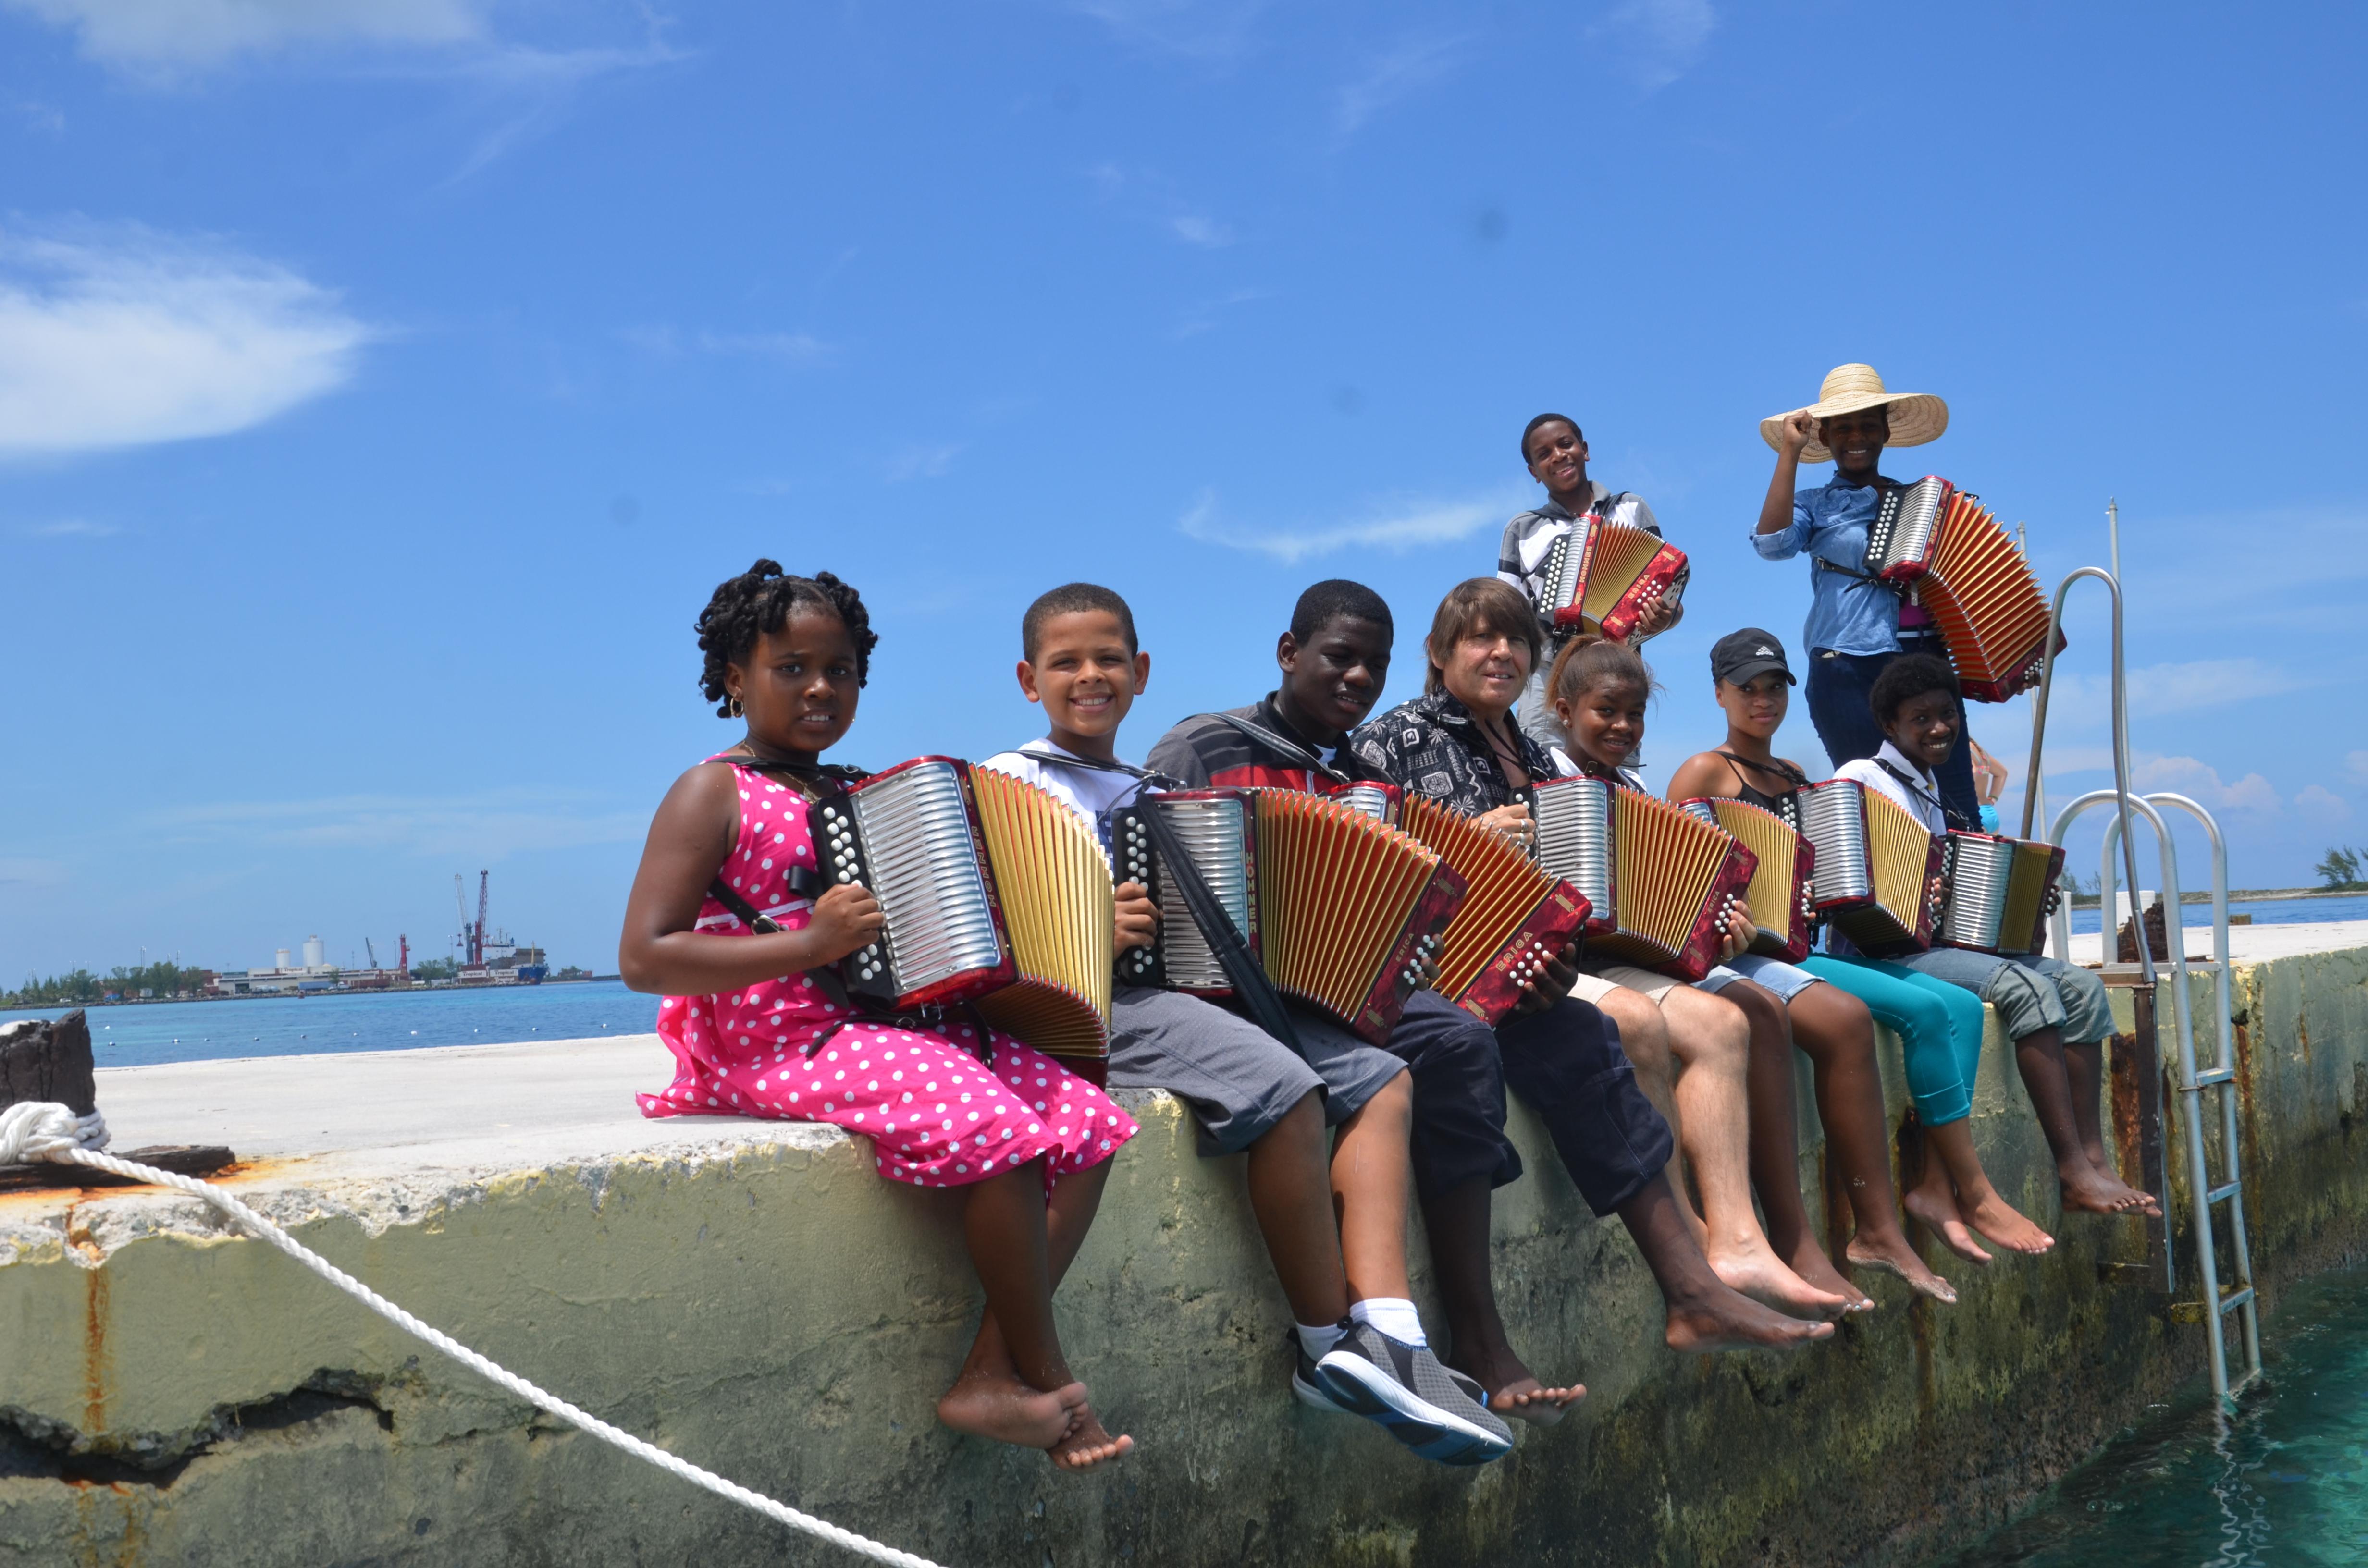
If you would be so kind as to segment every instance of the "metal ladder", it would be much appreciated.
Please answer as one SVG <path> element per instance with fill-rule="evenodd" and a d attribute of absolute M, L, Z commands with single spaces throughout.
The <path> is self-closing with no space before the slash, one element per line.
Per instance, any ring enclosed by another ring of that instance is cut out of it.
<path fill-rule="evenodd" d="M 2224 1324 L 2231 1311 L 2243 1313 L 2245 1369 L 2234 1386 L 2239 1388 L 2260 1374 L 2258 1301 L 2252 1276 L 2239 1165 L 2225 838 L 2212 814 L 2191 798 L 2165 791 L 2140 797 L 2130 790 L 2123 638 L 2123 599 L 2117 578 L 2100 568 L 2086 566 L 2065 577 L 2055 595 L 2039 687 L 2033 699 L 2033 734 L 2021 836 L 2029 838 L 2043 803 L 2040 765 L 2055 648 L 2066 599 L 2075 583 L 2087 576 L 2104 582 L 2112 597 L 2112 705 L 2115 789 L 2088 792 L 2068 803 L 2055 818 L 2047 841 L 2062 845 L 2074 820 L 2090 809 L 2109 803 L 2115 808 L 2102 840 L 2100 882 L 2100 946 L 2114 935 L 2107 912 L 2113 907 L 2118 871 L 2126 868 L 2138 937 L 2136 963 L 2123 967 L 2100 951 L 2110 983 L 2123 968 L 2138 983 L 2133 996 L 2147 1051 L 2160 1051 L 2153 1000 L 2161 980 L 2135 895 L 2139 886 L 2132 820 L 2140 816 L 2154 827 L 2159 848 L 2174 1028 L 2179 1045 L 2180 1121 L 2184 1134 L 2201 1292 L 2199 1314 L 2206 1327 L 2214 1392 L 2224 1407 L 2231 1392 Z M 2176 846 L 2161 812 L 2164 808 L 2185 811 L 2203 823 L 2213 846 L 2214 956 L 2204 965 L 2192 965 L 2186 957 Z M 2210 1068 L 2198 1068 L 2190 1006 L 2189 975 L 2200 968 L 2215 975 L 2216 1051 Z M 2213 1221 L 2214 1208 L 2227 1204 L 2237 1287 L 2222 1290 Z M 2225 1180 L 2214 1181 L 2204 1132 L 2205 1096 L 2217 1093 Z M 2160 1227 L 2165 1291 L 2176 1297 L 2177 1268 L 2167 1221 Z M 2055 951 L 2069 954 L 2068 899 L 2054 916 Z M 2169 1218 L 2168 1180 L 2154 1196 Z"/>

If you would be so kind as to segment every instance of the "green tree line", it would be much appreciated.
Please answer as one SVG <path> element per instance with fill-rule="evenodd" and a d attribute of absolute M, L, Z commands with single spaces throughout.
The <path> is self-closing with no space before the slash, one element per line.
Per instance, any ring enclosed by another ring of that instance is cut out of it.
<path fill-rule="evenodd" d="M 2368 879 L 2362 879 L 2363 869 L 2368 869 L 2368 851 L 2337 846 L 2329 849 L 2316 867 L 2325 890 L 2340 892 L 2368 890 Z"/>
<path fill-rule="evenodd" d="M 204 985 L 205 971 L 161 961 L 144 967 L 118 965 L 102 976 L 83 968 L 46 978 L 28 974 L 19 989 L 0 994 L 0 1005 L 20 1007 L 85 1005 L 100 1001 L 109 993 L 135 998 L 145 989 L 158 997 L 169 997 L 178 991 L 199 992 Z"/>

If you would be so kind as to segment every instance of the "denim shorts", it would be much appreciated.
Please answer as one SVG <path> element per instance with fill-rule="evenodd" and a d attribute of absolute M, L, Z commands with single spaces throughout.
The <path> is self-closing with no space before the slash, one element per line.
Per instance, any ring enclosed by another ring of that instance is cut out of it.
<path fill-rule="evenodd" d="M 1819 983 L 1819 977 L 1791 963 L 1767 956 L 1746 953 L 1713 968 L 1696 988 L 1715 994 L 1737 979 L 1748 980 L 1766 989 L 1788 1005 L 1810 985 Z"/>

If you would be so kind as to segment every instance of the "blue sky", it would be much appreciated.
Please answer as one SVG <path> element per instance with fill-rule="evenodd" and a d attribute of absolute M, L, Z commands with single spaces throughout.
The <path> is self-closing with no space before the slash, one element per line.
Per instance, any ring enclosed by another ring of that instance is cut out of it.
<path fill-rule="evenodd" d="M 1606 482 L 1645 494 L 1696 564 L 1687 622 L 1649 650 L 1667 685 L 1646 748 L 1661 767 L 1718 736 L 1702 658 L 1711 639 L 1746 622 L 1799 640 L 1806 568 L 1759 562 L 1745 542 L 1771 461 L 1754 427 L 1849 359 L 1950 402 L 1951 432 L 1886 467 L 1945 473 L 2029 528 L 2044 577 L 2104 558 L 2106 497 L 2123 506 L 2140 772 L 2220 811 L 2242 886 L 2295 884 L 2329 843 L 2368 841 L 2360 443 L 2368 292 L 2359 187 L 2364 15 L 2357 7 L 1908 6 L 1656 0 L 1594 6 L 1269 6 L 1173 0 L 648 8 L 438 0 L 0 0 L 0 975 L 160 957 L 239 967 L 318 931 L 333 956 L 450 946 L 452 873 L 493 869 L 495 923 L 604 970 L 647 814 L 677 770 L 733 737 L 698 701 L 691 621 L 713 584 L 761 554 L 856 582 L 884 637 L 848 759 L 990 752 L 1035 732 L 1010 675 L 1019 610 L 1043 586 L 1083 575 L 1132 597 L 1155 670 L 1124 741 L 1137 756 L 1172 719 L 1266 690 L 1273 636 L 1306 581 L 1354 574 L 1385 592 L 1402 626 L 1393 700 L 1418 688 L 1418 635 L 1444 588 L 1491 565 L 1497 528 L 1534 493 L 1514 453 L 1520 425 L 1547 406 L 1579 416 Z M 2049 756 L 2055 799 L 2104 778 L 2102 599 L 2078 602 Z M 1975 733 L 2021 770 L 2030 721 L 2023 704 L 1975 710 Z M 1803 710 L 1783 737 L 1813 767 L 1822 761 Z"/>

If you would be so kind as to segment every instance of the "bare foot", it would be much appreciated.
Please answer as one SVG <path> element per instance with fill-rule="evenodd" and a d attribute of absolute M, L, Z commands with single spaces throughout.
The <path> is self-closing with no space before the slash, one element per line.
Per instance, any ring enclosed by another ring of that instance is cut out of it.
<path fill-rule="evenodd" d="M 1728 1289 L 1669 1302 L 1664 1341 L 1672 1351 L 1693 1354 L 1755 1348 L 1794 1349 L 1831 1336 L 1835 1330 L 1830 1323 L 1806 1321 L 1780 1313 Z"/>
<path fill-rule="evenodd" d="M 2100 1169 L 2084 1160 L 2073 1173 L 2059 1172 L 2063 1207 L 2068 1210 L 2149 1217 L 2158 1216 L 2160 1210 L 2151 1195 L 2131 1187 L 2108 1172 Z"/>
<path fill-rule="evenodd" d="M 1583 1385 L 1545 1388 L 1508 1346 L 1500 1343 L 1494 1346 L 1457 1345 L 1453 1352 L 1443 1359 L 1450 1368 L 1478 1383 L 1486 1392 L 1486 1405 L 1499 1415 L 1525 1419 L 1543 1427 L 1554 1425 L 1587 1392 Z"/>
<path fill-rule="evenodd" d="M 1792 1316 L 1829 1319 L 1841 1315 L 1851 1305 L 1849 1297 L 1813 1287 L 1783 1264 L 1764 1243 L 1755 1243 L 1713 1251 L 1707 1257 L 1714 1272 L 1729 1288 Z"/>
<path fill-rule="evenodd" d="M 1915 1290 L 1945 1305 L 1957 1304 L 1957 1294 L 1947 1280 L 1931 1270 L 1902 1234 L 1871 1240 L 1862 1233 L 1853 1236 L 1845 1252 L 1852 1267 L 1883 1271 L 1903 1280 Z"/>
<path fill-rule="evenodd" d="M 1987 1267 L 1992 1260 L 1991 1255 L 1981 1247 L 1960 1212 L 1952 1195 L 1921 1186 L 1907 1191 L 1901 1202 L 1909 1215 L 1928 1227 L 1954 1253 L 1971 1262 Z"/>
<path fill-rule="evenodd" d="M 1998 1246 L 2030 1256 L 2041 1256 L 2053 1248 L 2054 1238 L 2009 1205 L 1991 1187 L 1970 1199 L 1963 1190 L 1957 1194 L 1957 1208 L 1975 1231 Z"/>
<path fill-rule="evenodd" d="M 1794 1274 L 1813 1289 L 1841 1297 L 1845 1314 L 1873 1312 L 1878 1304 L 1837 1268 L 1822 1248 L 1805 1236 L 1797 1247 L 1783 1257 Z"/>
<path fill-rule="evenodd" d="M 974 1374 L 961 1378 L 939 1403 L 938 1415 L 942 1423 L 959 1431 L 1021 1447 L 1050 1449 L 1069 1437 L 1080 1413 L 1087 1410 L 1087 1389 L 1081 1381 L 1047 1392 L 1038 1391 L 1016 1378 Z"/>
<path fill-rule="evenodd" d="M 1079 1472 L 1121 1458 L 1131 1452 L 1134 1445 L 1130 1436 L 1111 1437 L 1087 1404 L 1081 1403 L 1076 1411 L 1076 1421 L 1068 1435 L 1051 1447 L 1051 1459 L 1058 1468 Z"/>
<path fill-rule="evenodd" d="M 1543 1428 L 1557 1424 L 1574 1404 L 1586 1396 L 1587 1389 L 1579 1383 L 1559 1388 L 1546 1388 L 1531 1376 L 1503 1387 L 1490 1395 L 1486 1406 L 1499 1415 L 1527 1420 Z"/>

